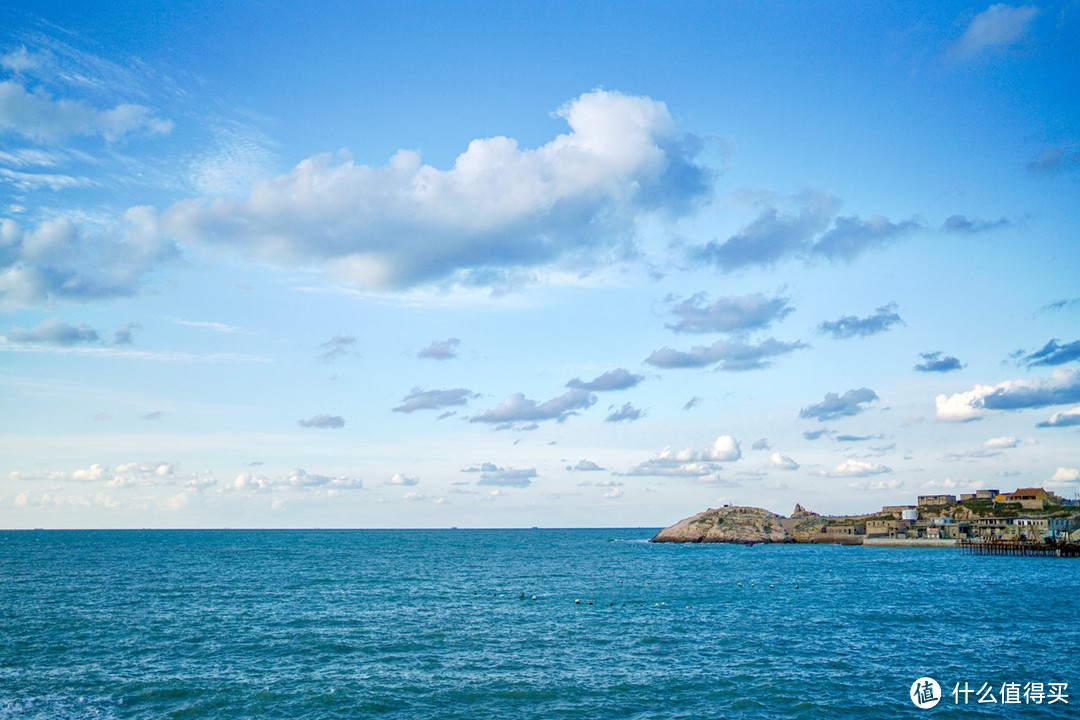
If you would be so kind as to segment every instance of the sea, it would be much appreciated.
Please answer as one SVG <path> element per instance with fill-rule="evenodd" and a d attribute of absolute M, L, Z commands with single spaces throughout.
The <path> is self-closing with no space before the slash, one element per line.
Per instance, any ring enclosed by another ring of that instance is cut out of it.
<path fill-rule="evenodd" d="M 94 718 L 461 718 L 687 719 L 724 718 L 1080 718 L 1080 559 L 976 556 L 953 549 L 854 547 L 819 545 L 684 545 L 647 543 L 655 529 L 647 529 L 390 530 L 13 531 L 0 533 L 0 718 L 56 720 Z"/>

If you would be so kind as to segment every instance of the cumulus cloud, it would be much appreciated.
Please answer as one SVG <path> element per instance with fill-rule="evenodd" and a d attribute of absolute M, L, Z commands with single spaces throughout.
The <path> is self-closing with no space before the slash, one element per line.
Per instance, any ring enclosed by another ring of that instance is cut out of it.
<path fill-rule="evenodd" d="M 17 343 L 37 343 L 64 346 L 70 346 L 80 343 L 93 343 L 99 340 L 98 332 L 85 324 L 72 325 L 53 318 L 44 321 L 32 330 L 25 330 L 15 326 L 7 336 L 7 341 Z"/>
<path fill-rule="evenodd" d="M 1011 222 L 1003 217 L 996 220 L 987 220 L 979 218 L 972 218 L 957 214 L 946 219 L 942 227 L 944 231 L 955 234 L 972 235 L 987 231 L 1011 226 Z"/>
<path fill-rule="evenodd" d="M 788 456 L 777 453 L 771 453 L 769 461 L 769 467 L 776 469 L 789 470 L 797 470 L 800 466 L 797 462 Z"/>
<path fill-rule="evenodd" d="M 92 464 L 89 468 L 74 470 L 69 478 L 74 481 L 82 481 L 91 482 L 104 480 L 109 472 L 107 467 L 100 464 Z"/>
<path fill-rule="evenodd" d="M 774 358 L 809 346 L 801 342 L 782 342 L 772 338 L 755 343 L 739 340 L 719 340 L 708 346 L 694 346 L 688 351 L 680 351 L 667 347 L 655 351 L 644 361 L 648 364 L 667 369 L 682 368 L 698 368 L 716 365 L 720 369 L 726 371 L 741 371 L 767 368 L 771 366 Z"/>
<path fill-rule="evenodd" d="M 747 332 L 766 328 L 773 323 L 781 320 L 794 311 L 789 298 L 778 296 L 769 297 L 759 292 L 741 296 L 723 296 L 709 303 L 707 293 L 699 292 L 687 299 L 672 305 L 670 312 L 679 318 L 678 322 L 665 326 L 676 332 L 698 333 L 721 332 Z"/>
<path fill-rule="evenodd" d="M 864 460 L 848 459 L 839 464 L 829 471 L 820 471 L 819 475 L 826 477 L 865 477 L 874 475 L 892 473 L 891 469 L 883 465 Z"/>
<path fill-rule="evenodd" d="M 1017 438 L 1009 436 L 1002 436 L 987 440 L 983 445 L 984 448 L 990 450 L 996 450 L 1009 449 L 1017 447 L 1020 441 Z"/>
<path fill-rule="evenodd" d="M 531 268 L 572 258 L 576 269 L 625 243 L 640 218 L 657 213 L 678 215 L 688 212 L 707 196 L 712 182 L 708 172 L 694 162 L 701 143 L 680 131 L 663 103 L 646 98 L 599 90 L 583 94 L 556 112 L 571 129 L 537 149 L 523 149 L 510 137 L 475 139 L 447 171 L 422 164 L 418 152 L 398 151 L 387 165 L 376 167 L 321 155 L 305 159 L 288 173 L 256 184 L 247 198 L 206 197 L 177 202 L 162 215 L 168 230 L 185 240 L 242 246 L 257 254 L 281 261 L 330 264 L 337 275 L 368 288 L 395 289 L 442 281 L 482 284 L 510 269 Z"/>
<path fill-rule="evenodd" d="M 0 80 L 0 130 L 9 130 L 36 142 L 53 142 L 75 135 L 100 136 L 111 142 L 129 134 L 161 135 L 171 133 L 173 122 L 157 117 L 149 107 L 125 103 L 106 110 L 99 110 L 80 100 L 55 99 L 41 88 L 30 91 L 18 82 Z"/>
<path fill-rule="evenodd" d="M 848 339 L 856 337 L 866 337 L 887 331 L 890 327 L 896 324 L 903 324 L 902 320 L 896 311 L 897 307 L 896 303 L 890 303 L 876 309 L 874 314 L 866 317 L 844 316 L 835 321 L 824 321 L 818 327 L 819 331 L 838 339 Z"/>
<path fill-rule="evenodd" d="M 426 347 L 419 351 L 417 356 L 422 359 L 445 360 L 453 359 L 457 357 L 457 348 L 460 343 L 459 338 L 450 338 L 440 341 L 434 341 Z"/>
<path fill-rule="evenodd" d="M 738 461 L 742 456 L 739 442 L 729 435 L 723 435 L 718 437 L 710 447 L 703 449 L 688 448 L 676 451 L 667 446 L 654 457 L 629 469 L 624 475 L 633 476 L 688 477 L 705 482 L 721 482 L 719 474 L 721 463 Z"/>
<path fill-rule="evenodd" d="M 951 48 L 952 57 L 961 60 L 971 60 L 985 53 L 1001 51 L 1016 44 L 1025 38 L 1033 21 L 1039 12 L 1036 7 L 1029 5 L 1014 7 L 1001 3 L 990 6 L 984 11 L 974 16 L 961 36 Z"/>
<path fill-rule="evenodd" d="M 767 438 L 760 438 L 752 444 L 751 449 L 756 450 L 762 450 L 766 451 L 771 450 L 771 446 Z"/>
<path fill-rule="evenodd" d="M 434 410 L 448 407 L 465 405 L 472 399 L 480 396 L 465 388 L 440 389 L 436 390 L 424 390 L 420 388 L 414 388 L 411 392 L 403 398 L 402 404 L 392 409 L 394 412 L 411 413 L 418 410 Z"/>
<path fill-rule="evenodd" d="M 351 335 L 335 335 L 329 340 L 321 344 L 323 351 L 320 356 L 321 362 L 330 362 L 341 356 L 352 353 L 356 342 L 356 337 Z"/>
<path fill-rule="evenodd" d="M 324 414 L 320 414 L 307 419 L 302 419 L 297 422 L 301 427 L 322 429 L 337 428 L 345 427 L 345 420 L 343 417 Z"/>
<path fill-rule="evenodd" d="M 125 212 L 120 226 L 104 228 L 95 235 L 64 218 L 48 220 L 33 228 L 25 229 L 11 219 L 0 219 L 0 305 L 22 305 L 58 300 L 86 301 L 134 294 L 153 270 L 178 258 L 179 252 L 176 246 L 162 238 L 155 210 L 148 207 L 134 207 Z"/>
<path fill-rule="evenodd" d="M 506 427 L 520 427 L 521 423 L 531 423 L 547 420 L 554 420 L 561 422 L 583 410 L 592 406 L 596 401 L 596 396 L 584 389 L 571 389 L 561 395 L 541 403 L 525 397 L 521 392 L 508 396 L 496 407 L 470 418 L 470 422 L 478 422 L 494 424 Z"/>
<path fill-rule="evenodd" d="M 569 471 L 588 472 L 601 471 L 605 469 L 594 462 L 583 459 L 571 467 L 569 464 L 566 468 Z"/>
<path fill-rule="evenodd" d="M 340 476 L 329 476 L 311 473 L 301 468 L 297 468 L 287 475 L 271 478 L 244 473 L 239 474 L 227 489 L 248 492 L 263 492 L 292 490 L 297 491 L 325 491 L 331 494 L 344 490 L 358 490 L 363 488 L 362 480 L 356 477 Z"/>
<path fill-rule="evenodd" d="M 566 387 L 594 392 L 603 392 L 627 389 L 634 387 L 644 380 L 644 376 L 633 374 L 623 368 L 618 368 L 604 373 L 590 381 L 584 382 L 577 378 L 571 380 L 566 383 Z"/>
<path fill-rule="evenodd" d="M 1080 359 L 1080 340 L 1062 344 L 1056 339 L 1051 339 L 1041 349 L 1023 357 L 1023 361 L 1028 367 L 1043 366 L 1055 366 Z"/>
<path fill-rule="evenodd" d="M 489 462 L 485 462 L 462 469 L 461 472 L 472 473 L 479 473 L 479 478 L 475 484 L 480 485 L 502 487 L 517 487 L 521 488 L 528 487 L 533 479 L 537 477 L 537 471 L 533 468 L 526 468 L 520 469 L 509 467 L 501 467 Z"/>
<path fill-rule="evenodd" d="M 1047 481 L 1047 485 L 1058 488 L 1067 487 L 1080 483 L 1080 468 L 1071 468 L 1059 466 Z"/>
<path fill-rule="evenodd" d="M 842 396 L 835 393 L 826 393 L 823 402 L 810 405 L 800 410 L 800 417 L 807 419 L 813 418 L 822 421 L 857 415 L 867 409 L 866 405 L 878 399 L 877 395 L 872 389 L 864 388 L 847 390 Z"/>
<path fill-rule="evenodd" d="M 922 372 L 948 372 L 954 370 L 962 369 L 964 366 L 956 357 L 943 355 L 940 351 L 920 353 L 920 357 L 925 361 L 915 365 L 914 370 Z"/>
<path fill-rule="evenodd" d="M 1030 381 L 1005 381 L 996 385 L 977 385 L 971 390 L 951 395 L 940 394 L 935 399 L 937 420 L 952 422 L 965 422 L 980 419 L 998 411 L 1027 409 L 1080 402 L 1080 373 L 1073 367 L 1056 368 L 1050 378 L 1036 378 Z"/>
<path fill-rule="evenodd" d="M 398 486 L 414 486 L 418 484 L 419 480 L 418 478 L 408 477 L 401 473 L 394 473 L 386 482 L 386 484 Z"/>
<path fill-rule="evenodd" d="M 1046 421 L 1041 422 L 1036 425 L 1040 428 L 1080 426 L 1080 406 L 1071 409 L 1055 413 Z"/>
<path fill-rule="evenodd" d="M 606 422 L 621 422 L 625 421 L 630 422 L 640 419 L 643 415 L 643 411 L 635 407 L 630 403 L 626 403 L 620 407 L 616 408 L 612 405 L 612 410 L 605 419 Z"/>

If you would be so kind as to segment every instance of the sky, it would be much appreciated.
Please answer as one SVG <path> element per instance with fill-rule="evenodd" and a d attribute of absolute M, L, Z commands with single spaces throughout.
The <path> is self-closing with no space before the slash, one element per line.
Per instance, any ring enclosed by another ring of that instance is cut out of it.
<path fill-rule="evenodd" d="M 660 527 L 719 504 L 751 505 L 789 514 L 796 502 L 823 514 L 863 513 L 930 494 L 1041 486 L 1073 499 L 1080 491 L 1080 2 L 1024 4 L 787 2 L 669 3 L 63 2 L 14 0 L 0 9 L 0 527 Z"/>

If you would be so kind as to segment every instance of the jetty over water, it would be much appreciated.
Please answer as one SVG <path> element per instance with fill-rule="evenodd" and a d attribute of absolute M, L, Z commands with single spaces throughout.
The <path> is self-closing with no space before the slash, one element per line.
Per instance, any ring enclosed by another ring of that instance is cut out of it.
<path fill-rule="evenodd" d="M 981 554 L 1023 556 L 1037 556 L 1080 557 L 1080 543 L 1044 543 L 1009 541 L 988 541 L 977 539 L 961 539 L 958 545 L 960 549 L 970 553 Z"/>

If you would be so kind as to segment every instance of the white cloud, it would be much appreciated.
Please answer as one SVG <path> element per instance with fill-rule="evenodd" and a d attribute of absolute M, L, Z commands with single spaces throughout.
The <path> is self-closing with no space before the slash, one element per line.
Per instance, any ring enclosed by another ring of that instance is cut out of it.
<path fill-rule="evenodd" d="M 1073 483 L 1080 482 L 1080 469 L 1076 468 L 1058 467 L 1048 481 L 1055 484 Z"/>
<path fill-rule="evenodd" d="M 327 476 L 308 472 L 301 468 L 297 468 L 287 475 L 273 478 L 245 473 L 239 474 L 227 489 L 246 492 L 293 491 L 311 491 L 322 492 L 331 495 L 343 490 L 358 490 L 363 488 L 362 480 L 356 477 L 340 476 Z"/>
<path fill-rule="evenodd" d="M 387 484 L 401 486 L 414 486 L 418 484 L 419 480 L 418 478 L 408 477 L 401 473 L 395 473 L 387 482 Z"/>
<path fill-rule="evenodd" d="M 163 239 L 159 231 L 157 213 L 150 207 L 134 207 L 125 212 L 122 223 L 93 234 L 64 218 L 48 220 L 31 229 L 24 229 L 10 219 L 0 219 L 0 305 L 20 305 L 53 300 L 87 300 L 135 294 L 150 271 L 178 258 L 178 247 Z"/>
<path fill-rule="evenodd" d="M 1080 406 L 1068 410 L 1055 413 L 1046 421 L 1038 423 L 1037 427 L 1043 428 L 1050 427 L 1067 427 L 1080 426 Z"/>
<path fill-rule="evenodd" d="M 1050 378 L 1036 378 L 1030 381 L 1005 381 L 996 385 L 977 385 L 971 390 L 947 396 L 942 394 L 935 398 L 936 416 L 939 421 L 965 422 L 983 418 L 997 411 L 1044 407 L 1049 405 L 1066 404 L 1080 401 L 1080 372 L 1071 367 L 1062 367 L 1054 370 Z"/>
<path fill-rule="evenodd" d="M 1014 448 L 1019 444 L 1019 440 L 1017 438 L 1008 436 L 1003 436 L 990 439 L 983 444 L 983 448 L 990 450 L 998 450 Z"/>
<path fill-rule="evenodd" d="M 697 450 L 690 447 L 676 452 L 669 447 L 665 448 L 654 457 L 629 469 L 625 474 L 633 476 L 693 477 L 700 481 L 719 482 L 720 463 L 737 461 L 742 457 L 739 442 L 729 435 L 720 435 L 709 448 Z"/>
<path fill-rule="evenodd" d="M 489 284 L 487 280 L 507 269 L 547 265 L 572 255 L 578 267 L 585 258 L 602 256 L 631 236 L 637 219 L 657 211 L 682 214 L 706 194 L 709 183 L 705 171 L 692 163 L 697 144 L 681 135 L 665 104 L 647 98 L 594 90 L 568 103 L 556 113 L 570 125 L 570 131 L 535 149 L 522 149 L 512 138 L 500 137 L 473 140 L 448 171 L 422 164 L 417 152 L 401 150 L 385 166 L 368 166 L 323 154 L 308 158 L 284 175 L 257 183 L 245 199 L 210 197 L 179 201 L 162 215 L 168 230 L 186 240 L 243 246 L 260 255 L 282 261 L 330 264 L 337 275 L 368 288 L 399 289 L 435 281 Z"/>
<path fill-rule="evenodd" d="M 770 455 L 769 466 L 773 468 L 785 470 L 796 470 L 800 467 L 798 463 L 788 456 L 777 453 L 773 453 Z"/>
<path fill-rule="evenodd" d="M 865 477 L 874 475 L 892 473 L 891 469 L 883 465 L 864 460 L 848 459 L 833 468 L 831 471 L 821 471 L 819 474 L 825 477 Z"/>
<path fill-rule="evenodd" d="M 110 141 L 135 133 L 161 135 L 171 133 L 173 122 L 156 117 L 150 108 L 139 105 L 124 103 L 107 110 L 99 110 L 79 100 L 55 99 L 41 88 L 31 93 L 18 82 L 0 80 L 0 129 L 11 130 L 33 141 L 42 142 L 58 141 L 73 135 L 101 136 Z"/>

